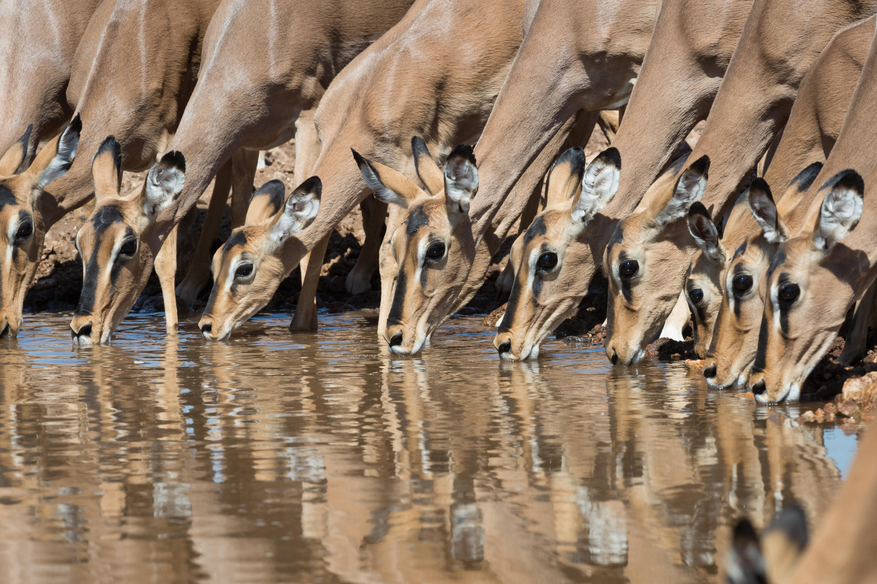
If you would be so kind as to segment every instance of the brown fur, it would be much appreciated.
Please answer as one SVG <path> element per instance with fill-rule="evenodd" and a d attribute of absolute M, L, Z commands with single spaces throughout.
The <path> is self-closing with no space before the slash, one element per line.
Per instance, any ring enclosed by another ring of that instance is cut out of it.
<path fill-rule="evenodd" d="M 70 79 L 77 47 L 99 2 L 98 0 L 31 2 L 24 0 L 4 0 L 0 5 L 0 21 L 5 32 L 0 39 L 0 60 L 4 65 L 0 72 L 0 146 L 0 152 L 6 152 L 18 139 L 29 125 L 33 125 L 28 145 L 29 154 L 34 155 L 38 145 L 60 132 L 73 116 L 74 106 L 68 103 L 65 91 Z"/>
<path fill-rule="evenodd" d="M 877 47 L 873 41 L 839 136 L 819 175 L 802 199 L 810 204 L 803 216 L 801 229 L 780 247 L 778 259 L 767 280 L 766 294 L 775 292 L 781 276 L 798 284 L 802 292 L 788 316 L 787 332 L 780 334 L 772 324 L 775 311 L 772 302 L 765 302 L 764 320 L 768 334 L 758 342 L 764 346 L 764 362 L 755 366 L 750 383 L 760 400 L 772 402 L 786 397 L 800 388 L 806 377 L 830 345 L 844 320 L 849 307 L 864 295 L 874 276 L 872 253 L 874 232 L 870 193 L 877 162 L 870 154 L 877 146 L 873 132 L 868 132 L 866 120 L 872 119 L 877 111 L 877 75 L 868 67 L 877 63 Z M 825 194 L 831 190 L 823 187 L 826 183 L 847 168 L 852 168 L 866 178 L 865 211 L 861 222 L 847 239 L 826 249 L 814 247 L 813 239 Z"/>
<path fill-rule="evenodd" d="M 852 94 L 873 37 L 874 24 L 877 17 L 871 17 L 837 33 L 819 56 L 803 79 L 794 105 L 778 146 L 765 173 L 768 184 L 787 184 L 804 168 L 815 161 L 824 161 L 838 136 Z M 725 284 L 724 275 L 733 254 L 727 254 L 722 262 L 710 261 L 700 250 L 693 257 L 686 290 L 701 289 L 705 295 L 702 305 L 696 308 L 705 315 L 702 321 L 695 316 L 698 355 L 704 355 L 713 337 L 713 328 L 718 319 Z M 716 364 L 715 386 L 725 387 L 737 382 L 754 357 L 754 341 L 732 336 L 743 329 L 757 337 L 758 323 L 735 326 L 721 326 L 721 339 L 715 339 L 715 360 L 707 359 L 705 370 Z M 757 225 L 752 218 L 747 205 L 735 205 L 728 219 L 725 229 L 724 248 L 732 252 L 746 241 L 759 247 L 757 242 L 764 242 Z M 779 214 L 793 230 L 807 206 L 800 204 L 808 189 L 788 188 L 777 201 Z M 754 249 L 747 248 L 749 259 L 763 263 L 762 272 L 771 256 L 763 256 Z M 752 346 L 741 354 L 735 349 L 729 352 L 721 348 L 739 345 Z M 761 309 L 757 309 L 759 321 Z M 735 320 L 726 314 L 724 318 Z"/>
<path fill-rule="evenodd" d="M 368 192 L 349 153 L 352 145 L 375 165 L 413 179 L 418 179 L 410 145 L 412 136 L 421 136 L 430 150 L 443 160 L 454 145 L 474 139 L 487 120 L 496 95 L 520 44 L 523 2 L 491 2 L 473 3 L 456 0 L 448 2 L 417 3 L 394 29 L 352 63 L 331 86 L 316 115 L 323 146 L 312 172 L 324 180 L 326 197 L 322 209 L 313 226 L 274 252 L 284 268 L 273 275 L 272 290 L 279 286 L 281 275 L 293 269 L 303 254 L 321 244 L 335 226 Z M 404 210 L 390 209 L 387 236 L 379 254 L 382 274 L 396 269 L 388 244 L 390 237 L 404 218 Z M 421 183 L 437 191 L 444 188 L 441 172 L 428 174 L 429 168 L 424 166 L 419 185 L 407 180 L 399 188 L 420 191 Z M 371 274 L 358 270 L 354 279 L 367 281 Z M 386 311 L 393 290 L 384 288 Z M 437 104 L 433 87 L 444 87 Z M 386 203 L 380 203 L 375 213 L 385 213 Z M 398 75 L 397 71 L 416 71 L 416 75 Z M 435 167 L 435 161 L 419 161 L 418 165 L 431 164 Z M 300 319 L 301 301 L 293 323 Z M 493 23 L 485 29 L 482 22 Z"/>
<path fill-rule="evenodd" d="M 535 186 L 564 144 L 564 139 L 573 126 L 570 121 L 581 108 L 592 112 L 619 107 L 626 103 L 648 45 L 656 15 L 656 3 L 628 2 L 612 6 L 589 0 L 567 2 L 543 0 L 536 11 L 531 25 L 499 94 L 490 119 L 477 145 L 484 181 L 470 211 L 470 227 L 458 226 L 454 233 L 444 232 L 441 237 L 456 239 L 452 249 L 461 251 L 466 257 L 457 258 L 435 274 L 437 288 L 454 297 L 430 298 L 431 310 L 441 307 L 442 313 L 423 315 L 430 322 L 440 323 L 470 299 L 482 284 L 490 259 L 524 210 Z M 382 291 L 390 291 L 399 271 L 395 266 L 382 273 Z M 388 310 L 388 296 L 384 296 L 381 321 Z"/>
<path fill-rule="evenodd" d="M 242 3 L 235 0 L 223 0 L 217 9 L 204 37 L 203 60 L 196 85 L 170 147 L 184 153 L 189 163 L 185 192 L 152 221 L 148 241 L 137 251 L 146 253 L 138 265 L 147 275 L 165 238 L 192 207 L 222 166 L 230 162 L 240 170 L 233 180 L 232 224 L 242 225 L 256 167 L 256 150 L 271 148 L 296 136 L 296 175 L 306 177 L 319 149 L 319 141 L 312 115 L 330 80 L 352 59 L 400 19 L 412 0 L 387 0 L 380 3 L 344 2 L 304 3 L 296 2 L 274 5 L 266 0 Z M 176 268 L 175 250 L 168 248 L 158 277 L 171 282 Z M 202 270 L 181 284 L 181 293 L 197 292 L 207 276 Z M 115 292 L 126 297 L 113 302 L 119 306 L 130 306 L 144 287 L 140 285 Z M 302 298 L 309 298 L 306 329 L 312 323 L 314 288 L 303 287 Z M 200 253 L 206 257 L 212 236 L 199 243 Z M 147 281 L 138 274 L 138 283 Z M 221 214 L 221 204 L 213 208 Z M 274 14 L 267 22 L 265 14 Z"/>
<path fill-rule="evenodd" d="M 713 175 L 702 201 L 714 216 L 725 217 L 735 198 L 733 193 L 755 166 L 787 118 L 802 78 L 819 53 L 839 28 L 871 14 L 877 9 L 877 2 L 826 2 L 818 4 L 815 11 L 794 11 L 791 6 L 792 0 L 756 0 L 708 118 L 705 129 L 692 154 L 694 160 L 708 154 L 712 162 Z M 616 344 L 627 355 L 635 354 L 632 348 L 647 341 L 640 334 L 654 330 L 657 321 L 666 319 L 675 304 L 668 299 L 679 297 L 685 279 L 677 276 L 685 271 L 696 248 L 690 244 L 691 235 L 671 222 L 662 233 L 661 229 L 641 238 L 629 252 L 645 259 L 647 255 L 655 259 L 654 265 L 643 264 L 644 271 L 653 274 L 669 269 L 666 282 L 661 285 L 658 302 L 641 307 L 642 317 L 648 321 L 648 327 L 632 318 L 614 330 L 627 332 L 633 330 L 636 338 L 619 339 Z M 616 306 L 622 303 L 613 289 L 610 300 L 610 323 Z M 643 299 L 656 292 L 655 288 L 645 287 L 638 292 Z M 664 248 L 659 254 L 648 248 L 659 242 Z M 612 331 L 607 331 L 607 346 L 613 342 Z"/>

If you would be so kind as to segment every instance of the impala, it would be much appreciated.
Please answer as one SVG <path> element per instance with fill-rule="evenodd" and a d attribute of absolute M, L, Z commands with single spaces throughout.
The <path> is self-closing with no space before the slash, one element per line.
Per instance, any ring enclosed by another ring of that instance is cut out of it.
<path fill-rule="evenodd" d="M 296 138 L 296 175 L 305 175 L 320 149 L 312 115 L 329 82 L 341 69 L 403 16 L 412 0 L 393 0 L 386 2 L 346 2 L 316 5 L 300 2 L 275 3 L 269 0 L 222 0 L 205 33 L 198 79 L 169 147 L 184 154 L 187 162 L 185 189 L 157 214 L 148 216 L 149 228 L 130 224 L 132 231 L 146 234 L 131 260 L 137 271 L 132 276 L 133 286 L 102 289 L 112 314 L 99 317 L 115 328 L 140 294 L 161 248 L 162 261 L 155 266 L 161 282 L 172 284 L 170 290 L 163 288 L 169 329 L 177 323 L 172 283 L 176 267 L 176 251 L 172 241 L 172 230 L 191 209 L 222 166 L 230 164 L 241 172 L 231 177 L 233 224 L 243 224 L 259 152 Z M 212 199 L 209 223 L 214 227 L 225 203 L 227 191 Z M 210 238 L 202 238 L 193 267 L 209 257 Z M 312 295 L 310 303 L 306 302 L 306 329 L 315 315 Z M 100 234 L 92 244 L 103 247 Z M 270 15 L 271 26 L 265 26 L 265 15 Z"/>
<path fill-rule="evenodd" d="M 709 155 L 713 171 L 709 186 L 702 195 L 704 204 L 715 217 L 725 217 L 735 199 L 733 195 L 744 178 L 749 174 L 787 118 L 803 75 L 839 27 L 874 13 L 877 3 L 841 2 L 819 2 L 812 10 L 795 12 L 789 0 L 756 0 L 721 85 L 701 136 L 691 156 L 696 160 Z M 687 229 L 680 229 L 674 219 L 644 233 L 639 230 L 643 217 L 642 211 L 619 222 L 613 238 L 625 241 L 613 251 L 607 248 L 604 267 L 607 274 L 618 274 L 610 294 L 607 328 L 606 354 L 614 363 L 631 364 L 640 358 L 655 332 L 655 322 L 667 319 L 684 284 L 684 276 L 696 247 Z M 621 278 L 627 270 L 628 289 L 624 295 Z M 638 257 L 636 266 L 623 263 Z"/>

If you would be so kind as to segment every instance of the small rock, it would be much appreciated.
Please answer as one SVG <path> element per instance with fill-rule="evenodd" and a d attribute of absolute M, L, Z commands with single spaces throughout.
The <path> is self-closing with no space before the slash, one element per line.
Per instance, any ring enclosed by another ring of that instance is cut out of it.
<path fill-rule="evenodd" d="M 871 372 L 861 377 L 853 378 L 846 381 L 843 386 L 842 394 L 844 402 L 850 400 L 860 402 L 873 402 L 877 393 L 877 372 Z"/>
<path fill-rule="evenodd" d="M 684 362 L 689 369 L 698 373 L 702 373 L 704 365 L 704 360 L 700 359 L 688 359 Z"/>
<path fill-rule="evenodd" d="M 814 413 L 811 411 L 805 411 L 800 418 L 803 422 L 813 422 L 815 419 Z"/>
<path fill-rule="evenodd" d="M 835 413 L 826 413 L 825 418 L 825 422 L 830 423 L 836 422 L 835 421 Z"/>
<path fill-rule="evenodd" d="M 842 414 L 847 417 L 852 417 L 858 410 L 858 404 L 851 400 L 845 400 L 838 408 L 838 413 Z"/>
<path fill-rule="evenodd" d="M 825 405 L 823 409 L 826 415 L 827 416 L 831 415 L 832 416 L 836 414 L 837 412 L 837 407 L 834 403 L 830 402 L 826 404 Z"/>
<path fill-rule="evenodd" d="M 507 304 L 505 304 L 498 308 L 485 317 L 481 322 L 482 326 L 491 327 L 496 327 L 500 320 L 503 316 L 507 308 Z"/>
<path fill-rule="evenodd" d="M 823 423 L 825 420 L 826 415 L 824 410 L 820 408 L 814 412 L 815 421 L 819 423 Z"/>

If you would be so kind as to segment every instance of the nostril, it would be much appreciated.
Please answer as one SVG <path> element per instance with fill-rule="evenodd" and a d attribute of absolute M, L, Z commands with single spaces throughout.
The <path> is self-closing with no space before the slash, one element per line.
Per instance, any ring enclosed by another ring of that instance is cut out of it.
<path fill-rule="evenodd" d="M 10 328 L 8 323 L 7 323 L 0 332 L 0 339 L 4 339 L 7 338 L 10 334 Z"/>
<path fill-rule="evenodd" d="M 507 353 L 511 350 L 511 345 L 510 341 L 505 341 L 499 345 L 497 349 L 500 354 Z"/>
<path fill-rule="evenodd" d="M 714 364 L 704 369 L 703 374 L 705 378 L 713 378 L 716 376 L 717 370 L 716 365 Z"/>
<path fill-rule="evenodd" d="M 751 387 L 753 394 L 758 395 L 763 394 L 766 390 L 766 386 L 764 380 L 760 380 Z"/>
<path fill-rule="evenodd" d="M 401 345 L 403 341 L 403 336 L 401 332 L 397 332 L 396 334 L 392 336 L 389 342 L 389 346 L 392 346 L 390 347 Z"/>
<path fill-rule="evenodd" d="M 74 333 L 76 337 L 87 337 L 91 335 L 92 331 L 92 324 L 88 323 L 81 327 L 78 332 Z"/>
<path fill-rule="evenodd" d="M 617 354 L 613 351 L 610 357 L 610 360 L 613 365 L 617 365 L 619 360 Z"/>
<path fill-rule="evenodd" d="M 207 334 L 212 333 L 212 323 L 207 323 L 201 326 L 201 331 L 202 333 Z"/>

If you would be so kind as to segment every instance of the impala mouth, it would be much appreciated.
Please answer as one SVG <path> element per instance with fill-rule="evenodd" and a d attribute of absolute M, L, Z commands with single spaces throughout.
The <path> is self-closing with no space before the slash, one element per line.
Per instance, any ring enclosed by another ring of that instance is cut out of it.
<path fill-rule="evenodd" d="M 801 388 L 799 384 L 792 382 L 787 385 L 782 392 L 778 395 L 776 399 L 772 400 L 767 396 L 767 392 L 755 395 L 756 400 L 761 404 L 766 405 L 775 405 L 783 403 L 795 403 L 800 401 Z"/>
<path fill-rule="evenodd" d="M 723 384 L 718 383 L 712 378 L 706 378 L 706 382 L 708 387 L 713 390 L 723 390 L 745 388 L 747 379 L 745 375 L 742 373 L 729 383 Z"/>

